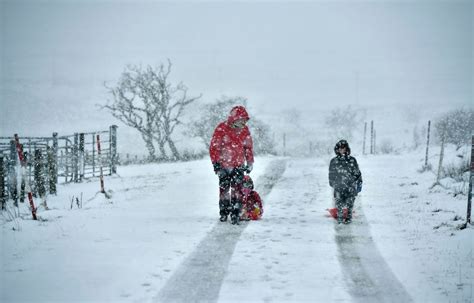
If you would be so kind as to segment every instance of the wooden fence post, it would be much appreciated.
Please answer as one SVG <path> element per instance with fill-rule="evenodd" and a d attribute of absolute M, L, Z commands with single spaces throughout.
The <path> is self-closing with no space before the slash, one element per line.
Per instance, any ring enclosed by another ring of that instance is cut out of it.
<path fill-rule="evenodd" d="M 5 175 L 4 158 L 3 154 L 0 154 L 0 198 L 1 210 L 4 210 L 6 207 L 5 184 Z"/>
<path fill-rule="evenodd" d="M 371 121 L 371 139 L 370 154 L 373 154 L 373 150 L 374 136 L 374 124 L 372 119 Z"/>
<path fill-rule="evenodd" d="M 57 178 L 56 172 L 57 170 L 56 163 L 57 163 L 54 159 L 54 153 L 53 149 L 49 146 L 47 146 L 47 161 L 48 173 L 49 189 L 49 193 L 52 194 L 57 194 L 56 182 Z"/>
<path fill-rule="evenodd" d="M 468 200 L 467 207 L 466 222 L 458 226 L 459 227 L 457 228 L 462 230 L 466 228 L 468 224 L 471 224 L 472 197 L 472 193 L 474 178 L 474 135 L 471 135 L 471 149 L 470 170 L 469 182 L 468 191 Z"/>
<path fill-rule="evenodd" d="M 441 148 L 439 160 L 438 170 L 437 175 L 437 179 L 435 184 L 439 184 L 439 181 L 441 176 L 442 166 L 444 155 L 445 136 L 443 133 L 442 137 Z"/>
<path fill-rule="evenodd" d="M 61 157 L 64 164 L 65 170 L 65 181 L 67 184 L 68 180 L 69 170 L 68 155 L 69 145 L 68 140 L 66 140 L 65 143 L 65 147 L 64 154 L 62 150 L 61 153 Z"/>
<path fill-rule="evenodd" d="M 58 182 L 58 171 L 59 167 L 58 154 L 58 133 L 56 132 L 55 131 L 52 135 L 53 138 L 52 153 L 53 160 L 52 165 L 54 169 L 52 176 L 49 177 L 52 177 L 54 184 L 57 184 Z M 54 186 L 54 194 L 56 194 L 56 186 Z"/>
<path fill-rule="evenodd" d="M 97 141 L 97 144 L 98 158 L 100 169 L 100 183 L 101 193 L 105 193 L 104 181 L 103 176 L 103 168 L 101 156 L 101 149 L 100 140 L 100 136 L 98 133 L 96 137 Z"/>
<path fill-rule="evenodd" d="M 20 190 L 19 199 L 21 203 L 23 203 L 27 194 L 26 191 L 26 181 L 27 181 L 25 177 L 22 177 L 21 180 L 20 186 Z M 24 158 L 25 164 L 28 168 L 28 170 L 29 172 L 27 177 L 28 179 L 29 184 L 31 184 L 31 166 L 29 160 L 30 156 L 29 152 L 23 152 L 23 156 Z M 20 144 L 22 150 L 24 150 L 24 145 L 22 144 Z"/>
<path fill-rule="evenodd" d="M 34 162 L 34 182 L 37 194 L 43 201 L 42 205 L 46 208 L 47 208 L 46 199 L 46 192 L 44 179 L 43 164 L 43 158 L 42 153 L 40 149 L 35 149 Z"/>
<path fill-rule="evenodd" d="M 92 134 L 92 174 L 94 178 L 95 176 L 95 157 L 96 149 L 95 134 Z"/>
<path fill-rule="evenodd" d="M 366 140 L 367 126 L 367 122 L 365 122 L 364 125 L 364 129 L 363 144 L 363 155 L 365 155 L 366 151 L 365 152 L 366 148 Z"/>
<path fill-rule="evenodd" d="M 16 169 L 18 156 L 16 152 L 16 144 L 14 140 L 10 140 L 10 162 L 8 166 L 9 184 L 9 191 L 10 197 L 13 201 L 14 202 L 14 206 L 18 207 L 18 185 Z"/>
<path fill-rule="evenodd" d="M 109 139 L 110 157 L 109 161 L 110 171 L 110 175 L 116 173 L 117 157 L 117 126 L 115 125 L 111 125 L 109 131 Z"/>
<path fill-rule="evenodd" d="M 470 175 L 468 191 L 468 197 L 467 214 L 466 219 L 467 217 L 466 223 L 471 223 L 471 207 L 472 195 L 472 191 L 474 175 L 474 134 L 471 139 L 471 156 L 470 171 Z"/>
<path fill-rule="evenodd" d="M 85 166 L 84 149 L 84 133 L 80 133 L 79 136 L 79 153 L 78 151 L 79 159 L 78 163 L 79 167 L 79 182 L 83 182 L 82 181 L 84 177 Z"/>
<path fill-rule="evenodd" d="M 430 120 L 428 121 L 427 136 L 426 152 L 425 157 L 425 165 L 424 165 L 426 169 L 428 166 L 428 159 L 429 149 L 430 133 L 430 128 L 431 122 Z"/>
<path fill-rule="evenodd" d="M 75 183 L 79 182 L 79 135 L 78 133 L 74 133 L 74 137 L 73 154 L 73 179 Z"/>

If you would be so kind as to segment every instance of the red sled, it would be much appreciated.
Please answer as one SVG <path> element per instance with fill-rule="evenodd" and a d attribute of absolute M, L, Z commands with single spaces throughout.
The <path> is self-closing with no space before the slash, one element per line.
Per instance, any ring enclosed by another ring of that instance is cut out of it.
<path fill-rule="evenodd" d="M 334 218 L 335 219 L 337 219 L 338 215 L 337 217 L 337 208 L 330 208 L 326 210 L 329 212 L 330 216 Z M 348 212 L 347 208 L 343 208 L 343 219 L 346 219 L 347 218 L 347 214 Z M 354 215 L 354 210 L 353 213 Z"/>

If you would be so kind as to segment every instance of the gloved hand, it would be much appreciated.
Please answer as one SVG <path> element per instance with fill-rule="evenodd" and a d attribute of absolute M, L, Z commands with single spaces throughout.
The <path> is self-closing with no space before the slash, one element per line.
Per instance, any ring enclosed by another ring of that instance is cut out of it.
<path fill-rule="evenodd" d="M 360 193 L 362 189 L 362 182 L 358 183 L 357 182 L 356 189 L 357 193 Z"/>
<path fill-rule="evenodd" d="M 219 174 L 219 170 L 220 171 L 222 167 L 220 163 L 216 162 L 217 163 L 213 163 L 213 166 L 215 174 Z"/>
<path fill-rule="evenodd" d="M 246 165 L 246 170 L 245 168 L 246 173 L 250 173 L 253 169 L 253 165 L 254 164 L 250 163 Z"/>
<path fill-rule="evenodd" d="M 245 167 L 241 166 L 243 167 L 238 167 L 233 170 L 233 178 L 234 182 L 238 183 L 239 185 L 243 180 L 245 171 Z"/>

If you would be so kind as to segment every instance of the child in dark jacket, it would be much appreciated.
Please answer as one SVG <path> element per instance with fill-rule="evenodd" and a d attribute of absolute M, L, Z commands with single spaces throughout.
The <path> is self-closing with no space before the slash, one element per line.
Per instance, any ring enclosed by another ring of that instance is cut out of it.
<path fill-rule="evenodd" d="M 343 223 L 349 224 L 352 220 L 352 212 L 355 198 L 362 188 L 362 177 L 356 159 L 350 155 L 350 148 L 348 142 L 345 140 L 341 140 L 335 145 L 334 149 L 336 156 L 331 160 L 329 168 L 329 183 L 332 188 L 333 186 L 337 212 L 337 216 L 338 224 Z M 343 208 L 347 206 L 347 217 L 345 221 L 343 219 Z"/>
<path fill-rule="evenodd" d="M 242 189 L 243 204 L 242 213 L 240 219 L 243 220 L 259 220 L 262 216 L 263 212 L 263 208 L 262 201 L 258 193 L 254 189 L 254 185 L 252 179 L 247 175 L 243 178 Z"/>

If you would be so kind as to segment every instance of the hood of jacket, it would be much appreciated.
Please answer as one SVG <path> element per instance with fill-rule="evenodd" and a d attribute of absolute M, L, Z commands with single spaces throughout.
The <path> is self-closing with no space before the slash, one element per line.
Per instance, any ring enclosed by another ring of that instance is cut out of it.
<path fill-rule="evenodd" d="M 341 141 L 337 142 L 334 148 L 334 153 L 335 151 L 336 156 L 343 156 L 339 154 L 338 151 L 339 148 L 345 146 L 347 150 L 347 152 L 346 156 L 349 156 L 351 154 L 351 150 L 347 141 L 345 140 L 339 140 Z"/>
<path fill-rule="evenodd" d="M 232 108 L 232 109 L 227 120 L 229 124 L 231 124 L 240 119 L 249 120 L 250 118 L 244 106 L 236 106 Z"/>

